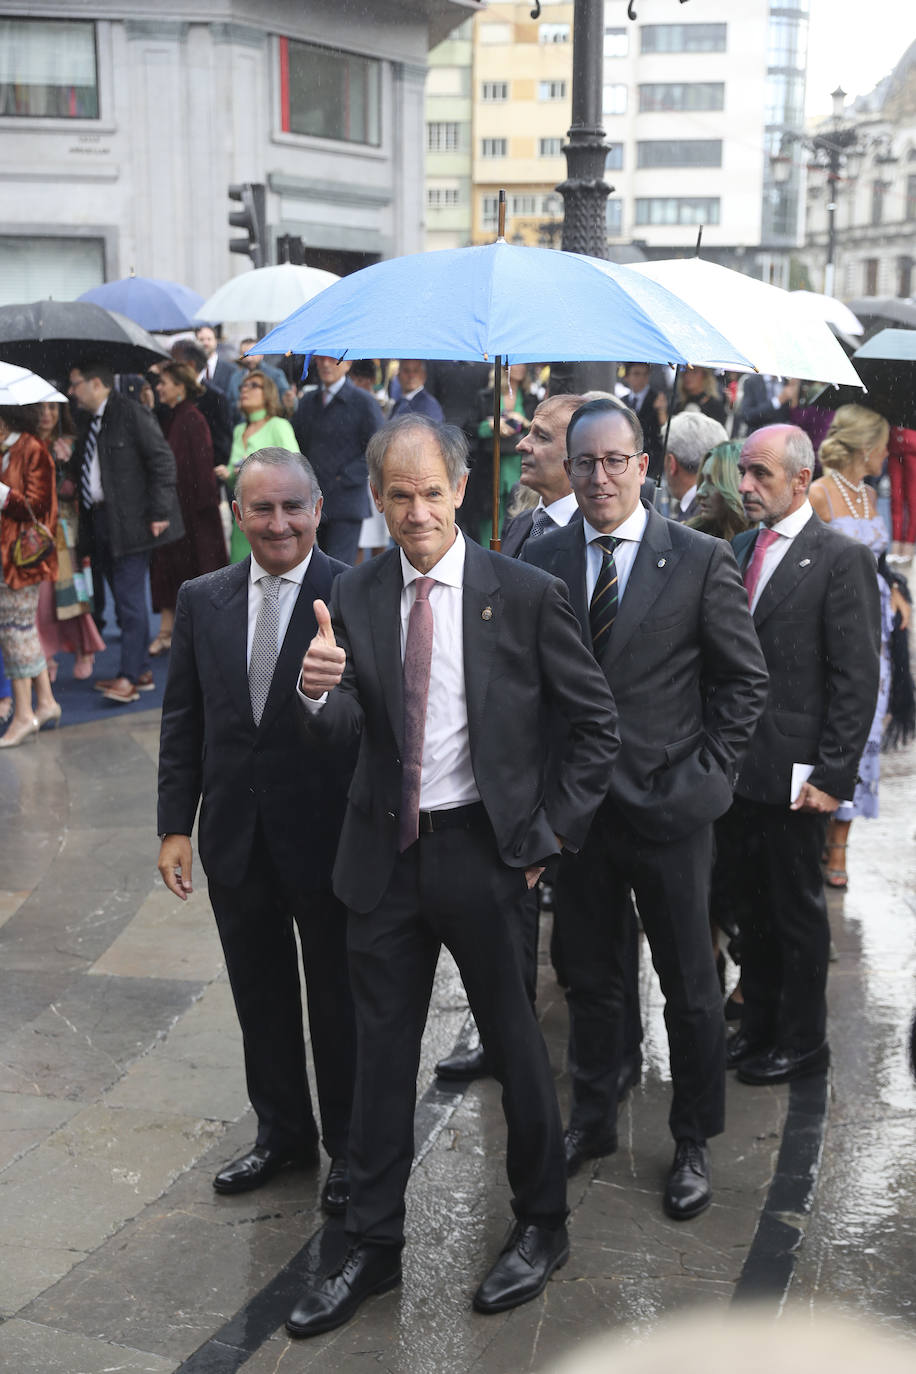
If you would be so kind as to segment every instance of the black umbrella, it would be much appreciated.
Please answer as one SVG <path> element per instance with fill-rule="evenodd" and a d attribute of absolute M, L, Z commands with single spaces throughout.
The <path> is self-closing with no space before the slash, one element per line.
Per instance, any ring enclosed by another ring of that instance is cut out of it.
<path fill-rule="evenodd" d="M 905 298 L 869 296 L 851 300 L 846 303 L 856 316 L 878 320 L 886 320 L 916 330 L 916 300 Z"/>
<path fill-rule="evenodd" d="M 879 412 L 893 424 L 916 429 L 916 330 L 900 329 L 884 329 L 853 353 L 852 361 L 867 390 L 866 396 L 852 386 L 828 387 L 819 393 L 814 402 L 818 406 L 831 409 L 847 404 L 863 404 Z"/>
<path fill-rule="evenodd" d="M 71 367 L 91 362 L 103 363 L 117 373 L 141 371 L 169 356 L 143 328 L 125 317 L 89 302 L 44 300 L 27 304 L 0 306 L 0 360 L 17 364 L 46 375 L 65 380 Z"/>

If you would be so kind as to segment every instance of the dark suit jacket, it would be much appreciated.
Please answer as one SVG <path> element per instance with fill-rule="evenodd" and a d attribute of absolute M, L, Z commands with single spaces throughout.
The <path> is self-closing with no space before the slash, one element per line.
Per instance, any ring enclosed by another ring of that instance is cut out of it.
<path fill-rule="evenodd" d="M 174 542 L 183 536 L 184 530 L 176 486 L 175 457 L 155 418 L 145 407 L 113 390 L 108 398 L 98 438 L 98 451 L 102 484 L 108 514 L 112 552 L 117 557 L 149 550 Z M 80 410 L 77 420 L 78 436 L 68 468 L 68 474 L 80 492 L 80 473 L 86 439 L 92 416 Z M 78 538 L 78 552 L 82 558 L 91 554 L 86 522 L 82 521 Z M 154 539 L 150 529 L 151 522 L 169 520 L 167 531 Z"/>
<path fill-rule="evenodd" d="M 610 778 L 609 799 L 619 805 L 637 830 L 656 841 L 678 840 L 727 811 L 739 763 L 766 698 L 766 671 L 730 545 L 665 519 L 649 507 L 647 524 L 601 664 L 619 711 L 620 756 Z M 562 579 L 568 587 L 584 643 L 591 649 L 586 583 L 586 553 L 581 518 L 575 518 L 565 528 L 526 545 L 522 557 Z"/>
<path fill-rule="evenodd" d="M 505 524 L 501 537 L 501 552 L 505 557 L 518 558 L 529 536 L 532 527 L 534 510 L 528 510 L 512 518 Z"/>
<path fill-rule="evenodd" d="M 474 775 L 504 864 L 521 870 L 557 852 L 555 833 L 577 849 L 603 796 L 617 749 L 614 704 L 603 677 L 581 643 L 575 619 L 559 583 L 537 571 L 466 541 L 463 599 L 464 662 L 470 751 Z M 394 549 L 352 570 L 334 584 L 331 612 L 337 642 L 348 654 L 344 679 L 317 715 L 302 713 L 307 728 L 334 741 L 361 741 L 334 873 L 335 893 L 351 909 L 364 913 L 377 906 L 389 882 L 397 854 L 403 727 L 402 665 L 400 647 L 400 599 L 403 585 L 399 551 Z M 548 708 L 558 711 L 567 721 L 569 735 L 562 768 L 549 771 Z"/>
<path fill-rule="evenodd" d="M 228 397 L 230 389 L 233 383 L 233 379 L 240 370 L 238 365 L 227 359 L 220 357 L 216 364 L 212 379 L 212 385 Z M 231 421 L 231 404 L 230 406 L 230 423 Z"/>
<path fill-rule="evenodd" d="M 324 407 L 320 388 L 307 393 L 299 401 L 292 423 L 299 446 L 314 468 L 324 497 L 323 517 L 328 520 L 360 520 L 371 514 L 367 487 L 368 472 L 365 454 L 369 439 L 385 421 L 375 398 L 346 379 L 338 393 Z"/>
<path fill-rule="evenodd" d="M 787 422 L 790 407 L 786 405 L 774 407 L 769 395 L 767 378 L 761 375 L 751 373 L 746 375 L 742 388 L 742 397 L 737 417 L 748 433 L 766 425 Z"/>
<path fill-rule="evenodd" d="M 339 750 L 332 755 L 314 740 L 304 740 L 298 721 L 297 670 L 317 627 L 312 608 L 314 598 L 328 599 L 335 576 L 346 566 L 326 557 L 316 545 L 283 642 L 262 720 L 256 727 L 251 709 L 246 660 L 250 559 L 183 584 L 178 600 L 161 721 L 158 833 L 191 834 L 199 800 L 201 804 L 198 845 L 205 873 L 227 887 L 239 883 L 246 872 L 259 818 L 274 861 L 289 883 L 305 892 L 328 887 L 353 759 Z"/>
<path fill-rule="evenodd" d="M 874 715 L 879 681 L 880 607 L 874 556 L 865 546 L 838 532 L 814 514 L 795 539 L 761 593 L 753 618 L 770 674 L 770 690 L 766 709 L 757 727 L 740 770 L 736 793 L 753 801 L 789 806 L 792 765 L 796 763 L 814 763 L 811 784 L 841 800 L 852 798 L 859 763 Z M 742 570 L 748 565 L 757 536 L 757 530 L 738 535 L 733 544 Z"/>
<path fill-rule="evenodd" d="M 437 423 L 442 423 L 444 419 L 443 411 L 439 402 L 424 387 L 408 401 L 403 395 L 397 399 L 388 418 L 394 419 L 406 414 L 419 414 L 425 416 Z"/>

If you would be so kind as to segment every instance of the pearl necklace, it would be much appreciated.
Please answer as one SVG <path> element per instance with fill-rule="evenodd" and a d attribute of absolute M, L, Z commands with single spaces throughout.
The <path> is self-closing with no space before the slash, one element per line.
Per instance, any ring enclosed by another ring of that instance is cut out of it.
<path fill-rule="evenodd" d="M 855 518 L 862 518 L 866 513 L 866 497 L 865 493 L 866 485 L 864 479 L 857 484 L 851 482 L 835 469 L 830 469 L 830 475 L 834 480 L 851 515 Z M 852 492 L 857 501 L 861 502 L 862 508 L 861 513 L 855 506 L 848 493 Z"/>

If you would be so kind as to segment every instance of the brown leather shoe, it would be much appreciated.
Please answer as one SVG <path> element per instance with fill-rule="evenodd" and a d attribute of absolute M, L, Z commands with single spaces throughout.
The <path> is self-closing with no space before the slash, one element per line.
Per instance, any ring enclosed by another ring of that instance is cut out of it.
<path fill-rule="evenodd" d="M 129 704 L 139 699 L 139 692 L 134 684 L 128 678 L 121 678 L 115 679 L 103 693 L 104 699 L 117 704 Z"/>
<path fill-rule="evenodd" d="M 143 692 L 156 690 L 152 671 L 146 671 L 139 676 L 133 685 L 138 692 Z M 93 684 L 93 690 L 106 694 L 111 688 L 129 680 L 122 678 L 104 679 L 96 680 Z"/>

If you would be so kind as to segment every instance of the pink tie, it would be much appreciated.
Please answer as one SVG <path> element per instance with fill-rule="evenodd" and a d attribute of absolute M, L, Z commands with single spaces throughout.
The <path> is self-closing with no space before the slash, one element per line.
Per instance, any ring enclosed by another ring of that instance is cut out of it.
<path fill-rule="evenodd" d="M 745 571 L 744 582 L 747 592 L 749 606 L 753 606 L 754 597 L 761 574 L 765 555 L 772 544 L 781 537 L 772 529 L 762 528 L 758 533 L 751 559 Z"/>
<path fill-rule="evenodd" d="M 415 580 L 416 596 L 409 618 L 403 667 L 404 725 L 401 804 L 399 827 L 399 852 L 403 852 L 419 837 L 418 821 L 422 765 L 433 640 L 433 615 L 429 597 L 436 580 L 428 577 L 421 577 Z"/>

